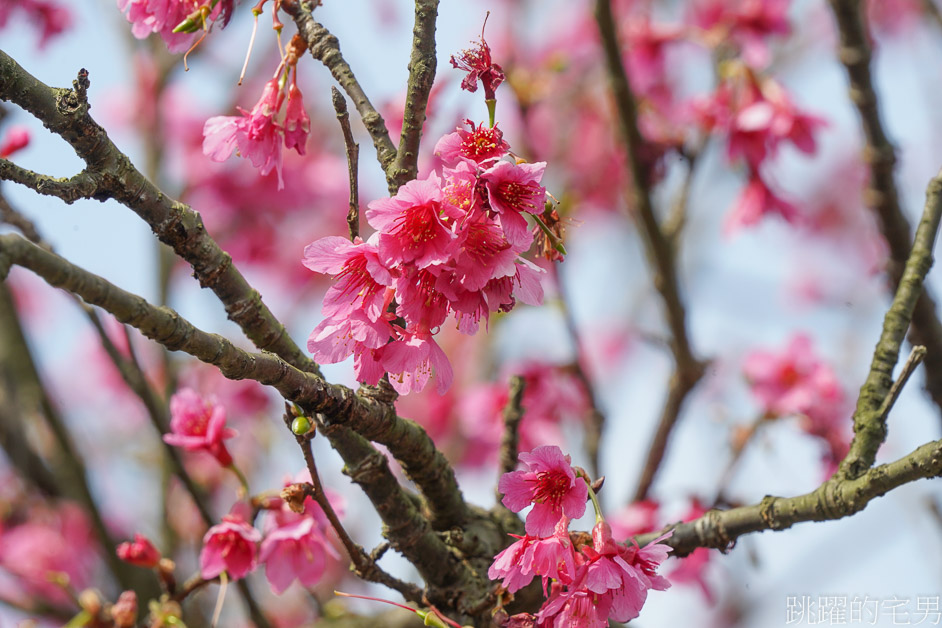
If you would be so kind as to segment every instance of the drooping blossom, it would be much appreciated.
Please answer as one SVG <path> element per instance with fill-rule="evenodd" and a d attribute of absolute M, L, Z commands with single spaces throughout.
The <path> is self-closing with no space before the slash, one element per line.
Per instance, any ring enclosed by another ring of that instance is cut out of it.
<path fill-rule="evenodd" d="M 480 80 L 486 100 L 495 100 L 495 90 L 506 78 L 500 65 L 493 62 L 490 49 L 482 34 L 480 41 L 471 48 L 463 50 L 457 55 L 452 55 L 450 59 L 452 66 L 457 69 L 467 72 L 461 83 L 462 89 L 472 93 L 476 91 L 478 81 Z"/>
<path fill-rule="evenodd" d="M 311 588 L 320 581 L 330 560 L 339 560 L 339 555 L 327 538 L 329 523 L 322 509 L 309 495 L 303 500 L 304 510 L 300 513 L 294 511 L 279 498 L 276 506 L 268 511 L 264 526 L 264 539 L 260 547 L 259 563 L 264 564 L 267 578 L 274 592 L 280 596 L 296 578 L 304 587 Z M 343 497 L 328 490 L 327 496 L 338 517 L 343 517 Z M 310 482 L 310 474 L 305 470 L 292 480 L 286 481 L 286 485 L 298 482 Z"/>
<path fill-rule="evenodd" d="M 223 441 L 238 435 L 234 429 L 225 427 L 226 417 L 226 409 L 213 398 L 205 401 L 192 389 L 184 388 L 173 395 L 170 402 L 171 421 L 170 426 L 171 432 L 163 436 L 163 440 L 170 445 L 178 446 L 190 451 L 206 451 L 215 457 L 222 466 L 232 465 L 232 458 Z"/>
<path fill-rule="evenodd" d="M 262 539 L 261 533 L 247 522 L 242 513 L 245 509 L 234 507 L 232 512 L 224 517 L 222 522 L 210 528 L 203 537 L 203 546 L 200 553 L 200 576 L 207 580 L 214 578 L 225 571 L 232 580 L 241 579 L 257 567 L 258 544 Z"/>
<path fill-rule="evenodd" d="M 460 216 L 458 210 L 443 200 L 440 179 L 437 174 L 433 173 L 424 180 L 412 180 L 401 187 L 394 197 L 376 200 L 368 204 L 366 218 L 370 225 L 379 231 L 378 249 L 380 257 L 388 267 L 409 262 L 421 268 L 445 262 L 450 257 L 452 244 L 456 236 L 445 223 Z"/>
<path fill-rule="evenodd" d="M 584 514 L 588 495 L 588 487 L 583 478 L 575 476 L 568 454 L 564 456 L 558 446 L 541 446 L 531 451 L 519 454 L 519 461 L 527 466 L 525 470 L 505 473 L 499 481 L 499 491 L 503 494 L 502 503 L 516 513 L 533 503 L 533 508 L 527 516 L 525 526 L 527 534 L 535 536 L 550 536 L 563 515 L 575 520 Z"/>
<path fill-rule="evenodd" d="M 40 31 L 39 47 L 44 48 L 52 39 L 66 31 L 72 24 L 72 15 L 66 7 L 49 0 L 15 0 L 0 3 L 0 29 L 6 27 L 11 16 L 21 14 Z"/>
<path fill-rule="evenodd" d="M 266 83 L 262 96 L 250 112 L 238 107 L 241 116 L 215 116 L 206 120 L 203 131 L 203 152 L 214 161 L 220 162 L 225 161 L 236 148 L 241 156 L 249 159 L 262 175 L 267 175 L 273 170 L 277 172 L 279 189 L 284 187 L 282 172 L 284 133 L 284 127 L 275 118 L 281 108 L 284 96 L 276 78 Z"/>
<path fill-rule="evenodd" d="M 438 390 L 441 395 L 451 384 L 453 376 L 452 368 L 447 357 L 432 337 L 431 333 L 418 331 L 410 334 L 405 332 L 403 339 L 392 342 L 383 348 L 381 362 L 385 370 L 391 374 L 390 382 L 400 395 L 422 390 L 430 378 L 434 368 Z"/>
<path fill-rule="evenodd" d="M 304 108 L 302 95 L 295 82 L 291 82 L 288 91 L 284 125 L 285 147 L 289 149 L 294 148 L 299 154 L 304 155 L 306 151 L 306 144 L 310 131 L 310 119 Z"/>
<path fill-rule="evenodd" d="M 575 576 L 576 559 L 568 531 L 569 519 L 563 516 L 557 524 L 553 535 L 544 538 L 528 535 L 522 537 L 513 535 L 518 540 L 499 553 L 488 570 L 488 577 L 493 580 L 502 580 L 502 585 L 508 592 L 513 593 L 528 585 L 535 576 L 542 576 L 545 594 L 549 579 L 571 582 Z"/>
<path fill-rule="evenodd" d="M 443 136 L 435 145 L 434 153 L 440 156 L 444 165 L 451 168 L 456 166 L 463 160 L 468 160 L 476 164 L 481 165 L 500 158 L 507 154 L 509 147 L 508 143 L 503 139 L 503 134 L 497 125 L 489 127 L 482 123 L 475 126 L 471 120 L 465 119 L 465 124 L 469 126 L 470 130 L 458 127 L 455 132 Z"/>
<path fill-rule="evenodd" d="M 0 145 L 0 159 L 7 159 L 17 152 L 27 147 L 30 141 L 30 135 L 29 130 L 21 126 L 11 126 L 6 132 Z"/>
<path fill-rule="evenodd" d="M 734 233 L 743 227 L 752 226 L 756 224 L 767 215 L 778 215 L 787 222 L 793 224 L 798 223 L 801 219 L 801 214 L 795 206 L 778 196 L 766 183 L 761 177 L 754 172 L 727 216 L 724 225 L 724 232 L 729 235 Z"/>
<path fill-rule="evenodd" d="M 142 567 L 155 567 L 161 559 L 161 554 L 146 536 L 135 533 L 133 542 L 123 542 L 117 546 L 116 551 L 118 558 L 130 564 Z"/>

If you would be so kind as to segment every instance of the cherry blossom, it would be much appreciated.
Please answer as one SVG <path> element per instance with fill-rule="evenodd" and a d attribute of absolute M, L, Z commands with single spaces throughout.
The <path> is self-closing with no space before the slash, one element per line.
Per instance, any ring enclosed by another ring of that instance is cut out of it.
<path fill-rule="evenodd" d="M 257 545 L 262 539 L 261 534 L 245 521 L 238 508 L 234 508 L 232 513 L 223 517 L 223 521 L 209 529 L 203 537 L 203 545 L 200 555 L 200 576 L 207 580 L 214 578 L 225 571 L 232 580 L 241 579 L 257 567 Z"/>
<path fill-rule="evenodd" d="M 19 126 L 11 126 L 6 132 L 0 145 L 0 159 L 7 159 L 15 153 L 27 147 L 30 142 L 30 133 L 25 127 Z"/>
<path fill-rule="evenodd" d="M 554 528 L 563 515 L 573 519 L 581 517 L 585 512 L 588 488 L 584 480 L 576 476 L 570 464 L 570 457 L 555 446 L 540 446 L 530 452 L 519 453 L 519 461 L 528 467 L 524 470 L 507 473 L 500 478 L 498 489 L 504 495 L 502 503 L 516 513 L 533 503 L 533 508 L 527 516 L 525 527 L 528 534 L 536 536 L 547 536 L 553 533 Z"/>
<path fill-rule="evenodd" d="M 163 436 L 163 440 L 170 445 L 178 446 L 190 451 L 205 451 L 213 455 L 222 466 L 232 465 L 232 458 L 223 441 L 237 436 L 237 432 L 230 428 L 225 427 L 226 417 L 225 408 L 217 403 L 214 397 L 204 401 L 193 389 L 183 388 L 172 396 L 170 403 L 171 422 L 170 426 L 171 432 Z"/>
<path fill-rule="evenodd" d="M 117 556 L 122 560 L 131 564 L 142 567 L 155 567 L 160 560 L 161 556 L 160 552 L 155 548 L 148 538 L 136 532 L 133 542 L 124 542 L 118 545 L 116 549 Z"/>

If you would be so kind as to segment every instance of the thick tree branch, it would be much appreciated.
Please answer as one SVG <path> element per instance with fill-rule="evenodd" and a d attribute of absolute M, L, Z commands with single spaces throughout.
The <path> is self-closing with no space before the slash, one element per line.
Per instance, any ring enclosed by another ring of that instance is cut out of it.
<path fill-rule="evenodd" d="M 703 376 L 704 364 L 693 355 L 687 331 L 685 309 L 681 298 L 673 247 L 659 224 L 653 208 L 648 182 L 649 177 L 643 156 L 644 140 L 639 131 L 637 106 L 623 62 L 610 0 L 596 0 L 595 16 L 601 38 L 608 76 L 615 102 L 615 107 L 623 142 L 627 150 L 627 163 L 631 180 L 631 198 L 634 218 L 642 235 L 646 253 L 653 276 L 653 283 L 661 298 L 671 334 L 670 345 L 675 363 L 675 371 L 669 384 L 668 395 L 634 498 L 640 500 L 646 497 L 665 453 L 670 434 L 677 421 L 687 396 Z"/>
<path fill-rule="evenodd" d="M 857 478 L 844 480 L 833 478 L 808 494 L 789 498 L 767 496 L 760 503 L 724 511 L 712 510 L 696 520 L 671 526 L 674 534 L 664 542 L 674 548 L 673 556 L 685 556 L 700 546 L 723 550 L 729 550 L 739 537 L 749 533 L 770 530 L 781 531 L 801 522 L 837 520 L 863 510 L 871 500 L 882 496 L 893 489 L 915 480 L 942 476 L 942 440 L 923 445 L 904 458 L 868 470 Z M 662 532 L 639 535 L 636 540 L 642 545 L 651 541 Z"/>
<path fill-rule="evenodd" d="M 413 44 L 408 68 L 409 74 L 400 141 L 395 161 L 387 175 L 391 182 L 390 191 L 394 192 L 405 183 L 416 178 L 420 143 L 429 97 L 435 78 L 437 64 L 435 34 L 439 0 L 416 0 L 415 5 L 415 19 L 413 31 Z"/>
<path fill-rule="evenodd" d="M 50 88 L 28 73 L 4 52 L 0 50 L 0 99 L 11 101 L 33 115 L 52 131 L 65 139 L 88 166 L 85 172 L 98 179 L 94 199 L 114 198 L 131 209 L 147 222 L 161 241 L 171 246 L 176 253 L 191 265 L 202 286 L 210 288 L 222 302 L 230 319 L 236 322 L 257 347 L 275 353 L 296 367 L 318 374 L 317 365 L 299 348 L 263 302 L 260 294 L 251 287 L 226 254 L 208 234 L 198 213 L 166 196 L 139 172 L 111 141 L 104 130 L 88 114 L 89 105 L 86 99 L 87 73 L 81 72 L 73 90 Z"/>
<path fill-rule="evenodd" d="M 887 270 L 894 290 L 899 286 L 911 246 L 911 227 L 900 205 L 894 174 L 896 159 L 895 149 L 885 133 L 881 120 L 878 98 L 873 86 L 870 69 L 872 56 L 863 16 L 863 4 L 854 0 L 830 0 L 840 35 L 839 59 L 846 69 L 850 85 L 850 96 L 860 116 L 866 143 L 864 158 L 869 166 L 870 178 L 865 200 L 878 217 L 881 230 L 890 250 L 890 259 Z M 909 333 L 910 344 L 926 346 L 927 350 L 925 360 L 926 388 L 936 405 L 942 410 L 942 329 L 937 312 L 937 304 L 927 290 L 917 301 L 912 317 L 912 327 Z"/>
<path fill-rule="evenodd" d="M 340 521 L 322 485 L 313 454 L 311 440 L 316 432 L 295 437 L 301 449 L 313 483 L 304 486 L 308 489 L 306 493 L 319 505 L 344 546 L 358 576 L 365 580 L 382 584 L 400 593 L 406 600 L 421 604 L 423 599 L 423 591 L 416 586 L 393 577 L 377 565 L 375 560 L 358 544 L 354 542 Z M 286 415 L 286 421 L 290 423 L 291 417 Z"/>
<path fill-rule="evenodd" d="M 281 7 L 294 19 L 299 33 L 306 43 L 313 57 L 323 63 L 353 102 L 374 144 L 380 165 L 387 174 L 387 181 L 392 189 L 392 180 L 389 173 L 396 156 L 396 150 L 382 116 L 369 100 L 341 53 L 337 38 L 313 18 L 311 2 L 307 0 L 284 0 Z"/>
<path fill-rule="evenodd" d="M 436 534 L 404 494 L 389 470 L 385 458 L 370 445 L 366 437 L 385 444 L 393 454 L 403 455 L 402 466 L 422 490 L 435 522 L 484 526 L 479 535 L 490 535 L 477 549 L 482 554 L 476 558 L 491 560 L 501 534 L 483 513 L 471 514 L 457 487 L 452 470 L 425 432 L 414 422 L 396 417 L 394 410 L 386 404 L 360 397 L 346 387 L 329 384 L 314 374 L 299 370 L 270 353 L 250 353 L 237 348 L 226 338 L 197 329 L 169 308 L 152 306 L 142 298 L 129 293 L 14 234 L 0 235 L 0 278 L 15 264 L 31 270 L 51 285 L 65 289 L 112 313 L 117 319 L 136 328 L 147 337 L 172 350 L 180 350 L 215 366 L 229 379 L 252 379 L 274 387 L 286 398 L 312 414 L 322 415 L 327 422 L 324 431 L 351 469 L 351 477 L 361 485 L 385 521 L 391 543 L 414 563 L 432 587 L 432 595 L 461 598 L 458 608 L 477 608 L 482 589 L 487 589 L 486 580 L 468 568 Z"/>
<path fill-rule="evenodd" d="M 923 293 L 923 281 L 931 266 L 933 259 L 933 250 L 942 214 L 942 171 L 928 185 L 924 212 L 917 230 L 911 253 L 903 271 L 896 294 L 885 316 L 881 336 L 876 346 L 868 375 L 861 388 L 854 416 L 854 436 L 849 453 L 840 466 L 839 475 L 849 479 L 857 478 L 873 465 L 877 451 L 886 438 L 886 415 L 881 411 L 893 383 L 893 370 L 899 358 L 900 349 L 918 300 Z"/>

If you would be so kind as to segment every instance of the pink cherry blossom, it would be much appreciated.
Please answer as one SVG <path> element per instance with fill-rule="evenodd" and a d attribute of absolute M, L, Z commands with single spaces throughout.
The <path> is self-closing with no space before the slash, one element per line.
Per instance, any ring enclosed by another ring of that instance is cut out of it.
<path fill-rule="evenodd" d="M 585 511 L 588 494 L 588 486 L 582 478 L 576 476 L 570 464 L 570 456 L 564 456 L 558 446 L 540 446 L 528 453 L 520 453 L 519 459 L 527 468 L 523 470 L 506 473 L 499 480 L 499 491 L 504 494 L 502 503 L 516 513 L 531 504 L 535 505 L 527 516 L 525 527 L 527 534 L 535 536 L 550 536 L 563 515 L 573 519 L 581 517 Z"/>
<path fill-rule="evenodd" d="M 259 561 L 265 565 L 267 578 L 274 592 L 280 596 L 296 578 L 306 588 L 314 587 L 321 578 L 326 568 L 328 555 L 339 558 L 335 550 L 326 539 L 313 516 L 308 516 L 283 525 L 273 524 L 266 524 L 266 534 L 261 546 Z"/>
<path fill-rule="evenodd" d="M 257 567 L 257 545 L 262 539 L 261 534 L 238 514 L 231 514 L 224 517 L 222 522 L 210 528 L 203 537 L 203 545 L 200 555 L 200 574 L 203 579 L 212 579 L 225 571 L 232 580 L 241 579 Z"/>
<path fill-rule="evenodd" d="M 452 367 L 445 354 L 429 333 L 415 332 L 405 332 L 403 339 L 392 342 L 383 347 L 380 360 L 384 368 L 390 375 L 389 380 L 395 390 L 401 394 L 421 391 L 429 380 L 434 369 L 439 394 L 443 394 L 451 384 L 453 377 Z"/>
<path fill-rule="evenodd" d="M 250 112 L 238 107 L 242 116 L 215 116 L 206 121 L 203 131 L 203 153 L 218 162 L 225 161 L 236 148 L 241 156 L 249 159 L 262 175 L 267 175 L 274 169 L 278 176 L 278 188 L 282 189 L 284 185 L 282 174 L 284 130 L 274 117 L 281 109 L 283 94 L 276 78 L 266 83 L 262 96 Z"/>
<path fill-rule="evenodd" d="M 542 607 L 537 615 L 538 625 L 556 628 L 605 628 L 609 625 L 608 618 L 612 602 L 610 597 L 597 594 L 587 589 L 581 588 L 564 588 L 556 583 L 553 588 L 552 593 Z"/>
<path fill-rule="evenodd" d="M 489 127 L 480 122 L 476 127 L 471 120 L 466 119 L 465 123 L 470 127 L 470 131 L 458 127 L 456 132 L 444 135 L 435 146 L 434 153 L 440 156 L 445 167 L 455 167 L 463 160 L 467 160 L 477 164 L 484 164 L 500 158 L 507 154 L 509 147 L 508 143 L 503 139 L 503 133 L 497 126 Z"/>
<path fill-rule="evenodd" d="M 546 166 L 546 162 L 515 164 L 505 161 L 501 161 L 483 173 L 480 178 L 485 182 L 491 209 L 500 215 L 500 222 L 507 240 L 516 246 L 527 248 L 533 240 L 522 213 L 541 214 L 544 209 L 545 188 L 539 184 Z"/>
<path fill-rule="evenodd" d="M 138 609 L 137 594 L 133 591 L 123 591 L 111 609 L 111 616 L 114 621 L 115 628 L 130 628 L 134 626 L 137 619 Z"/>
<path fill-rule="evenodd" d="M 43 48 L 55 37 L 66 31 L 72 24 L 72 15 L 66 7 L 49 0 L 18 0 L 14 2 L 8 1 L 0 3 L 0 30 L 6 26 L 11 15 L 21 14 L 36 27 L 40 30 L 39 48 Z"/>
<path fill-rule="evenodd" d="M 799 211 L 795 206 L 776 195 L 761 177 L 753 173 L 744 189 L 726 218 L 724 225 L 724 232 L 728 235 L 735 233 L 742 227 L 756 225 L 764 216 L 775 214 L 783 218 L 786 222 L 794 224 L 799 222 L 802 217 Z"/>
<path fill-rule="evenodd" d="M 472 93 L 476 91 L 478 79 L 480 80 L 483 88 L 486 100 L 495 100 L 495 90 L 506 79 L 501 66 L 492 61 L 490 47 L 481 35 L 480 42 L 473 47 L 462 51 L 458 56 L 452 55 L 450 59 L 453 67 L 468 72 L 461 84 L 462 89 Z"/>
<path fill-rule="evenodd" d="M 536 575 L 542 576 L 544 592 L 546 592 L 548 580 L 552 579 L 567 582 L 571 582 L 575 576 L 576 559 L 568 531 L 569 519 L 563 516 L 557 524 L 552 536 L 542 538 L 528 535 L 523 537 L 511 535 L 519 539 L 497 555 L 488 572 L 488 577 L 493 580 L 503 579 L 502 585 L 508 592 L 513 593 L 529 584 Z"/>
<path fill-rule="evenodd" d="M 516 271 L 515 260 L 522 247 L 514 249 L 504 236 L 503 232 L 499 226 L 489 219 L 481 212 L 472 212 L 461 224 L 455 255 L 455 272 L 459 282 L 466 290 L 475 291 L 483 289 L 490 280 L 514 275 Z"/>
<path fill-rule="evenodd" d="M 135 533 L 133 542 L 124 542 L 118 545 L 116 552 L 117 556 L 122 560 L 131 564 L 142 567 L 152 567 L 156 566 L 161 557 L 160 553 L 153 545 L 148 538 L 140 534 Z"/>
<path fill-rule="evenodd" d="M 285 144 L 286 148 L 294 148 L 299 154 L 304 155 L 306 142 L 310 133 L 310 119 L 304 108 L 301 92 L 293 81 L 288 90 L 284 127 Z"/>
<path fill-rule="evenodd" d="M 323 314 L 328 317 L 342 318 L 355 310 L 361 310 L 373 321 L 380 320 L 388 303 L 385 298 L 387 286 L 393 285 L 390 271 L 380 262 L 374 237 L 367 244 L 358 238 L 353 242 L 338 236 L 329 236 L 316 241 L 305 248 L 302 264 L 316 272 L 334 275 L 335 283 L 327 292 L 324 299 Z"/>
<path fill-rule="evenodd" d="M 0 145 L 0 159 L 7 159 L 15 153 L 27 147 L 30 142 L 30 134 L 27 128 L 20 126 L 11 126 L 6 132 Z"/>
<path fill-rule="evenodd" d="M 433 172 L 424 180 L 413 180 L 402 186 L 394 197 L 376 200 L 368 204 L 366 215 L 369 224 L 380 232 L 378 244 L 380 259 L 389 267 L 409 262 L 420 268 L 442 263 L 450 257 L 455 235 L 445 223 L 459 217 L 459 210 L 443 201 L 440 177 Z"/>
<path fill-rule="evenodd" d="M 226 417 L 226 409 L 213 398 L 205 401 L 192 389 L 184 388 L 173 395 L 170 402 L 171 422 L 170 426 L 171 432 L 163 436 L 163 440 L 170 445 L 178 446 L 190 451 L 205 451 L 213 455 L 222 466 L 232 465 L 232 458 L 223 441 L 238 435 L 235 430 L 225 427 Z"/>
<path fill-rule="evenodd" d="M 151 33 L 158 33 L 166 44 L 170 52 L 182 52 L 187 50 L 198 37 L 193 33 L 173 33 L 174 29 L 203 4 L 197 0 L 117 0 L 118 8 L 123 12 L 127 12 L 127 19 L 132 25 L 132 32 L 136 38 L 143 39 Z M 207 18 L 210 22 L 219 17 L 224 7 L 233 4 L 231 0 L 218 3 Z"/>

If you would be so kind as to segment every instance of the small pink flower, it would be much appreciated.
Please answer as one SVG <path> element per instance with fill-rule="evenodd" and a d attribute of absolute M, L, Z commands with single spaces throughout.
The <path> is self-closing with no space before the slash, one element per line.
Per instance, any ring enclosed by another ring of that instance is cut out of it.
<path fill-rule="evenodd" d="M 480 175 L 485 183 L 491 210 L 497 213 L 506 238 L 516 247 L 527 249 L 532 241 L 532 235 L 527 228 L 523 213 L 540 214 L 544 211 L 545 188 L 539 184 L 546 166 L 546 162 L 515 164 L 505 161 L 501 161 Z"/>
<path fill-rule="evenodd" d="M 386 287 L 392 285 L 392 277 L 389 270 L 380 262 L 373 237 L 367 244 L 358 238 L 353 242 L 338 236 L 327 236 L 305 247 L 302 262 L 306 267 L 316 272 L 334 275 L 335 283 L 327 292 L 324 298 L 323 313 L 326 317 L 342 318 L 354 310 L 362 310 L 373 321 L 380 320 L 388 304 L 385 299 Z"/>
<path fill-rule="evenodd" d="M 427 179 L 410 181 L 400 188 L 394 197 L 376 200 L 368 204 L 366 215 L 369 224 L 380 232 L 378 246 L 380 258 L 387 267 L 413 262 L 419 269 L 442 263 L 450 258 L 455 235 L 446 223 L 460 216 L 460 211 L 443 201 L 440 178 L 433 172 Z"/>
<path fill-rule="evenodd" d="M 28 146 L 31 138 L 27 128 L 20 126 L 11 126 L 6 133 L 2 142 L 0 142 L 0 159 L 7 159 L 15 153 Z"/>
<path fill-rule="evenodd" d="M 135 533 L 133 542 L 124 542 L 118 545 L 116 552 L 118 558 L 130 564 L 142 567 L 155 567 L 161 559 L 161 554 L 146 537 L 141 534 Z"/>
<path fill-rule="evenodd" d="M 527 534 L 535 536 L 549 536 L 563 515 L 575 520 L 585 513 L 588 488 L 583 478 L 577 478 L 570 464 L 570 457 L 563 455 L 558 446 L 540 446 L 528 453 L 521 453 L 518 458 L 528 469 L 503 474 L 499 482 L 499 491 L 504 494 L 502 503 L 512 511 L 518 512 L 532 503 L 534 507 L 527 516 L 525 527 Z"/>
<path fill-rule="evenodd" d="M 434 149 L 434 153 L 440 156 L 444 165 L 448 167 L 454 167 L 463 160 L 468 160 L 476 164 L 484 164 L 503 157 L 509 149 L 509 145 L 503 138 L 503 133 L 497 126 L 489 127 L 482 123 L 476 126 L 467 118 L 464 123 L 470 126 L 470 131 L 458 127 L 456 132 L 445 135 L 439 140 Z"/>
<path fill-rule="evenodd" d="M 171 432 L 163 436 L 163 440 L 170 445 L 182 447 L 189 451 L 206 451 L 215 457 L 223 467 L 232 465 L 232 458 L 225 446 L 223 440 L 235 437 L 238 433 L 233 429 L 225 427 L 226 417 L 225 408 L 217 403 L 214 397 L 205 402 L 193 389 L 185 388 L 173 395 L 170 402 L 171 422 L 170 426 Z"/>
<path fill-rule="evenodd" d="M 310 133 L 310 120 L 304 108 L 301 92 L 295 83 L 291 83 L 288 92 L 284 126 L 285 144 L 286 148 L 294 148 L 299 154 L 304 155 L 306 142 Z"/>
<path fill-rule="evenodd" d="M 262 96 L 250 112 L 238 107 L 242 116 L 218 116 L 208 119 L 204 125 L 203 153 L 218 162 L 226 160 L 236 148 L 241 156 L 249 159 L 262 175 L 267 175 L 274 169 L 278 176 L 278 188 L 282 189 L 284 185 L 282 174 L 282 154 L 284 130 L 274 117 L 281 109 L 283 94 L 277 80 L 272 78 L 266 85 Z"/>
<path fill-rule="evenodd" d="M 296 578 L 306 588 L 314 587 L 321 578 L 326 568 L 328 556 L 339 558 L 339 556 L 327 540 L 313 516 L 307 516 L 298 520 L 291 521 L 284 525 L 266 524 L 267 532 L 261 546 L 259 560 L 266 568 L 266 576 L 274 592 L 280 596 Z"/>
<path fill-rule="evenodd" d="M 556 628 L 607 628 L 611 601 L 609 596 L 600 595 L 584 588 L 564 588 L 558 584 L 553 587 L 552 594 L 543 605 L 537 615 L 538 625 Z"/>
<path fill-rule="evenodd" d="M 480 43 L 469 49 L 463 50 L 458 56 L 452 55 L 450 60 L 454 68 L 469 72 L 462 81 L 461 88 L 472 93 L 476 91 L 478 79 L 480 80 L 483 88 L 486 100 L 494 100 L 497 87 L 506 79 L 501 66 L 492 61 L 490 48 L 482 36 Z"/>
<path fill-rule="evenodd" d="M 222 522 L 210 528 L 203 537 L 203 547 L 200 553 L 200 576 L 207 580 L 214 578 L 225 571 L 231 579 L 236 580 L 242 578 L 256 568 L 257 545 L 262 539 L 261 534 L 236 513 L 224 516 Z"/>
<path fill-rule="evenodd" d="M 439 394 L 444 394 L 450 386 L 453 378 L 453 372 L 448 358 L 429 333 L 413 332 L 404 332 L 404 338 L 390 343 L 383 347 L 380 359 L 384 368 L 390 375 L 389 379 L 394 389 L 402 395 L 423 390 L 434 370 L 437 380 L 437 389 Z"/>
<path fill-rule="evenodd" d="M 455 271 L 458 280 L 466 290 L 477 291 L 483 289 L 491 279 L 513 276 L 516 272 L 515 260 L 521 249 L 512 247 L 505 237 L 499 225 L 490 220 L 481 212 L 475 211 L 462 223 L 458 233 L 458 240 L 455 255 Z"/>
<path fill-rule="evenodd" d="M 748 183 L 726 218 L 724 226 L 724 230 L 727 235 L 732 234 L 742 227 L 755 225 L 766 215 L 776 214 L 782 217 L 787 223 L 796 224 L 801 220 L 801 215 L 797 208 L 790 203 L 778 197 L 756 173 L 752 173 Z"/>
<path fill-rule="evenodd" d="M 151 33 L 158 33 L 167 45 L 169 51 L 174 53 L 186 51 L 197 37 L 194 33 L 173 33 L 174 29 L 199 7 L 200 3 L 195 0 L 117 0 L 119 10 L 127 13 L 127 19 L 132 25 L 132 32 L 136 38 L 143 39 Z M 231 1 L 218 4 L 208 17 L 209 21 L 215 20 L 220 14 L 224 5 L 231 5 Z"/>

